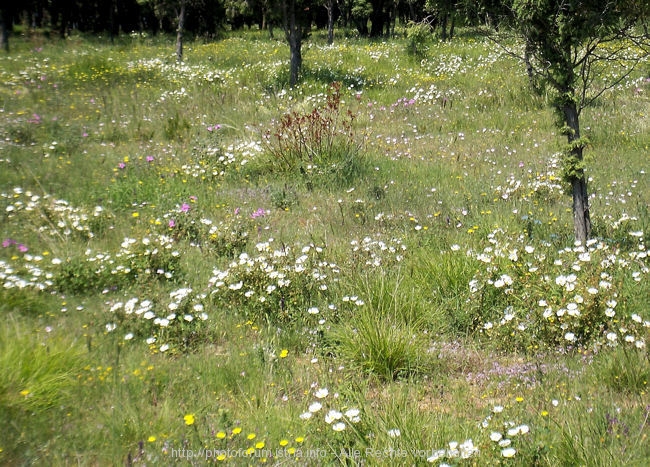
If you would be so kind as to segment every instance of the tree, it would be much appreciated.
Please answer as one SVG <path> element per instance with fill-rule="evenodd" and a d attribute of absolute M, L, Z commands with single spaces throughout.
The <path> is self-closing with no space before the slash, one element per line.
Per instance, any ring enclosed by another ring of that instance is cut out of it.
<path fill-rule="evenodd" d="M 179 9 L 178 8 L 177 19 L 178 21 L 176 43 L 176 57 L 178 62 L 181 62 L 183 58 L 183 37 L 184 29 L 186 14 L 186 0 L 180 0 Z"/>
<path fill-rule="evenodd" d="M 13 20 L 11 12 L 9 6 L 5 4 L 5 5 L 0 7 L 0 48 L 9 53 L 9 33 L 13 27 Z"/>
<path fill-rule="evenodd" d="M 301 50 L 303 38 L 307 35 L 311 26 L 311 9 L 312 5 L 310 0 L 282 0 L 281 8 L 282 6 L 283 27 L 286 39 L 290 47 L 290 86 L 293 87 L 297 84 L 302 63 L 302 55 Z"/>
<path fill-rule="evenodd" d="M 335 11 L 334 9 L 336 4 L 335 0 L 324 0 L 324 6 L 327 11 L 327 41 L 328 45 L 332 45 L 334 41 L 334 19 Z"/>
<path fill-rule="evenodd" d="M 580 133 L 580 113 L 605 92 L 624 80 L 641 60 L 649 54 L 650 44 L 647 23 L 650 7 L 648 0 L 512 0 L 512 14 L 515 29 L 522 37 L 525 45 L 523 54 L 516 54 L 527 63 L 529 75 L 537 85 L 549 87 L 555 94 L 553 106 L 558 116 L 558 124 L 568 143 L 563 160 L 564 177 L 570 186 L 573 200 L 574 239 L 584 244 L 591 234 L 591 224 L 585 166 L 583 154 L 587 141 Z M 606 65 L 613 62 L 627 64 L 625 73 L 612 80 L 598 82 L 597 78 L 606 70 Z"/>

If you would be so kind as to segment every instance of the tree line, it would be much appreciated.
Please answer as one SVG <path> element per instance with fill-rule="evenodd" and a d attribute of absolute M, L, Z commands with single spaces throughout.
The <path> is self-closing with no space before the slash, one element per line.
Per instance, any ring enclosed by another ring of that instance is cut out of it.
<path fill-rule="evenodd" d="M 91 33 L 107 33 L 113 35 L 135 31 L 153 33 L 176 33 L 181 8 L 185 9 L 185 31 L 196 36 L 214 37 L 222 28 L 235 29 L 253 27 L 268 30 L 272 36 L 274 28 L 282 28 L 284 10 L 291 8 L 291 4 L 312 27 L 325 29 L 330 25 L 337 24 L 346 29 L 356 29 L 361 36 L 372 37 L 389 36 L 394 33 L 396 23 L 418 22 L 427 19 L 436 26 L 440 27 L 443 35 L 450 37 L 456 24 L 471 25 L 481 23 L 497 24 L 508 11 L 504 1 L 496 0 L 471 1 L 467 0 L 238 0 L 29 0 L 14 2 L 7 0 L 0 9 L 0 20 L 4 25 L 5 34 L 9 34 L 14 25 L 22 25 L 28 28 L 43 29 L 64 37 L 74 30 Z"/>

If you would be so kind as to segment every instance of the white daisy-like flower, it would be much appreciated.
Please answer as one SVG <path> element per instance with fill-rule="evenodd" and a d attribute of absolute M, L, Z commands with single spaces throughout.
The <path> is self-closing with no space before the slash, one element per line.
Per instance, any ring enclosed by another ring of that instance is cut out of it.
<path fill-rule="evenodd" d="M 311 413 L 315 413 L 322 409 L 322 404 L 318 402 L 314 402 L 308 407 L 308 411 Z"/>
<path fill-rule="evenodd" d="M 332 429 L 337 432 L 344 431 L 346 427 L 345 423 L 341 422 L 338 422 L 332 425 Z"/>
<path fill-rule="evenodd" d="M 325 416 L 325 422 L 329 424 L 330 424 L 335 421 L 341 419 L 343 415 L 342 413 L 333 409 L 332 408 Z"/>
<path fill-rule="evenodd" d="M 490 439 L 494 442 L 499 442 L 503 437 L 503 435 L 499 432 L 492 432 L 490 435 Z"/>

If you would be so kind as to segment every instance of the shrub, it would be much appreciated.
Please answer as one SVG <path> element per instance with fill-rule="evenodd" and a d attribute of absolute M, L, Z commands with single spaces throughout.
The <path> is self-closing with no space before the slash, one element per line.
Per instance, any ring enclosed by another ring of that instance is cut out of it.
<path fill-rule="evenodd" d="M 204 310 L 205 294 L 192 294 L 192 289 L 187 287 L 170 291 L 168 300 L 152 300 L 133 297 L 124 302 L 118 301 L 111 304 L 109 311 L 111 317 L 105 328 L 108 333 L 115 333 L 121 336 L 120 340 L 129 341 L 144 341 L 148 344 L 150 351 L 175 354 L 194 350 L 198 345 L 206 342 L 208 329 L 207 325 L 208 315 Z"/>
<path fill-rule="evenodd" d="M 55 288 L 60 291 L 79 293 L 113 287 L 127 287 L 138 281 L 145 285 L 153 278 L 164 281 L 177 279 L 180 275 L 180 253 L 174 249 L 174 242 L 171 237 L 163 235 L 150 235 L 140 239 L 130 238 L 124 238 L 120 249 L 117 253 L 86 250 L 84 257 L 71 257 L 63 261 L 57 261 L 58 265 L 52 270 Z"/>
<path fill-rule="evenodd" d="M 272 250 L 271 240 L 256 244 L 258 254 L 253 256 L 243 253 L 225 269 L 213 269 L 213 276 L 209 281 L 210 294 L 215 304 L 234 311 L 252 320 L 263 320 L 270 323 L 302 323 L 312 326 L 322 317 L 318 306 L 329 297 L 330 284 L 336 281 L 339 270 L 336 264 L 325 261 L 323 257 L 323 248 L 313 245 L 306 245 L 300 249 L 301 254 L 295 254 L 290 246 L 284 245 L 280 249 Z"/>
<path fill-rule="evenodd" d="M 409 22 L 406 29 L 407 39 L 407 51 L 408 53 L 417 57 L 425 56 L 428 49 L 427 43 L 431 37 L 432 30 L 431 29 L 431 25 L 426 20 L 419 22 Z"/>
<path fill-rule="evenodd" d="M 615 345 L 622 340 L 640 348 L 644 347 L 649 322 L 636 315 L 626 316 L 624 306 L 627 297 L 622 294 L 622 285 L 626 280 L 643 281 L 649 272 L 647 251 L 639 232 L 629 232 L 637 239 L 635 247 L 625 251 L 597 240 L 590 240 L 585 244 L 554 251 L 552 245 L 545 243 L 534 247 L 521 235 L 513 240 L 508 239 L 504 231 L 496 230 L 487 237 L 491 245 L 480 251 L 467 252 L 476 262 L 480 269 L 469 284 L 471 295 L 466 307 L 475 317 L 475 323 L 481 325 L 480 331 L 500 346 L 533 352 L 540 348 L 559 349 L 594 346 Z"/>
<path fill-rule="evenodd" d="M 264 136 L 263 141 L 266 151 L 271 157 L 270 171 L 285 174 L 299 175 L 305 179 L 308 188 L 311 189 L 315 180 L 322 180 L 338 183 L 347 183 L 356 177 L 363 169 L 360 151 L 362 143 L 353 125 L 356 115 L 350 110 L 342 111 L 341 84 L 336 82 L 331 85 L 324 106 L 315 108 L 311 112 L 303 113 L 295 110 L 283 116 L 273 130 L 268 130 Z"/>

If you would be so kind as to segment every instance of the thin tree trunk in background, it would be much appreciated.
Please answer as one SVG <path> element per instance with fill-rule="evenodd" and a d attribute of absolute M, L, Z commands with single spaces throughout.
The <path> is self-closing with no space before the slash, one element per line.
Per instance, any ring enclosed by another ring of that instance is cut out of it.
<path fill-rule="evenodd" d="M 591 233 L 591 226 L 589 206 L 587 184 L 583 169 L 577 169 L 569 180 L 571 186 L 573 202 L 574 232 L 576 241 L 585 244 Z M 563 110 L 565 122 L 571 131 L 568 135 L 568 143 L 570 144 L 580 138 L 579 116 L 575 102 L 572 102 L 564 105 Z M 579 162 L 583 161 L 583 149 L 581 145 L 577 145 L 572 149 L 571 154 Z"/>
<path fill-rule="evenodd" d="M 110 30 L 109 35 L 111 44 L 114 44 L 115 32 L 115 4 L 114 0 L 109 1 L 109 28 Z"/>
<path fill-rule="evenodd" d="M 183 37 L 185 17 L 186 0 L 181 0 L 180 6 L 180 10 L 178 14 L 178 22 L 176 44 L 176 57 L 178 62 L 181 62 L 183 58 Z"/>
<path fill-rule="evenodd" d="M 9 53 L 9 30 L 11 26 L 11 20 L 8 13 L 4 7 L 0 9 L 0 49 L 6 50 L 4 51 Z"/>
<path fill-rule="evenodd" d="M 334 40 L 334 0 L 328 0 L 326 6 L 327 11 L 328 15 L 328 19 L 327 28 L 328 28 L 327 41 L 328 45 L 333 44 Z"/>

